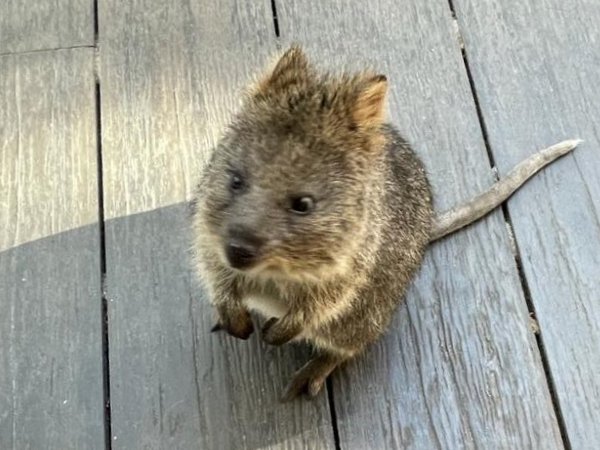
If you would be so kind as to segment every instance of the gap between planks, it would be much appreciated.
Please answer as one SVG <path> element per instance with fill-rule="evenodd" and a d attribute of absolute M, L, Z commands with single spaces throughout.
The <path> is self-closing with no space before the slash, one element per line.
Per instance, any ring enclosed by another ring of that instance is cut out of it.
<path fill-rule="evenodd" d="M 97 179 L 98 185 L 98 209 L 100 268 L 101 274 L 101 313 L 102 335 L 103 402 L 104 410 L 104 440 L 106 450 L 112 450 L 112 435 L 110 389 L 110 360 L 109 337 L 108 308 L 106 290 L 106 251 L 105 228 L 104 197 L 102 143 L 102 116 L 101 89 L 99 65 L 99 25 L 98 0 L 94 0 L 93 7 L 94 49 L 95 47 L 94 64 L 95 90 L 96 124 Z"/>
<path fill-rule="evenodd" d="M 0 57 L 5 56 L 15 56 L 32 54 L 39 53 L 58 51 L 67 50 L 78 49 L 93 48 L 97 48 L 96 44 L 92 45 L 79 45 L 64 47 L 46 48 L 30 50 L 11 52 L 4 52 L 0 53 Z"/>

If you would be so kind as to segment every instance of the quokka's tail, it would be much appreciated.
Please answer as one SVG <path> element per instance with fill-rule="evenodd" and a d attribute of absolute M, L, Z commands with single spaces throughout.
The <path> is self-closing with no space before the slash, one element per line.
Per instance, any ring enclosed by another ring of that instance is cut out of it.
<path fill-rule="evenodd" d="M 513 193 L 542 168 L 576 148 L 583 141 L 578 139 L 564 141 L 542 150 L 523 161 L 516 166 L 503 178 L 494 183 L 489 189 L 463 204 L 453 208 L 436 216 L 432 230 L 430 242 L 438 240 L 482 218 L 509 198 Z"/>

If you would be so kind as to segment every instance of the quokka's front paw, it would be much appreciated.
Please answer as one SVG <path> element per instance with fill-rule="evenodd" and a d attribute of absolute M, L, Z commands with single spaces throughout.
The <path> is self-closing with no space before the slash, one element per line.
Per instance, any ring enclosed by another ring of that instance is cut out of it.
<path fill-rule="evenodd" d="M 223 330 L 232 336 L 244 340 L 248 339 L 255 329 L 250 315 L 248 311 L 242 308 L 240 308 L 233 311 L 231 310 L 219 311 L 219 322 L 210 330 L 213 332 Z"/>
<path fill-rule="evenodd" d="M 301 328 L 297 326 L 292 326 L 283 319 L 271 318 L 264 325 L 262 329 L 262 337 L 265 342 L 271 345 L 279 346 L 288 342 L 301 333 Z"/>

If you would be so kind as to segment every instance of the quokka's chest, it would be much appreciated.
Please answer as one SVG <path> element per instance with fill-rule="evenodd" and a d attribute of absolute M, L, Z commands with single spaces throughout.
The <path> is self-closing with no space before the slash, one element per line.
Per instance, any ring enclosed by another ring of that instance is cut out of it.
<path fill-rule="evenodd" d="M 280 296 L 269 293 L 253 293 L 244 297 L 243 301 L 247 308 L 260 314 L 266 318 L 274 318 L 272 317 L 280 318 L 288 312 L 289 306 L 285 300 Z"/>
<path fill-rule="evenodd" d="M 287 299 L 286 292 L 279 286 L 274 283 L 268 282 L 264 283 L 249 283 L 244 286 L 243 302 L 247 308 L 258 313 L 268 319 L 273 317 L 280 318 L 288 312 L 289 308 L 289 302 Z"/>

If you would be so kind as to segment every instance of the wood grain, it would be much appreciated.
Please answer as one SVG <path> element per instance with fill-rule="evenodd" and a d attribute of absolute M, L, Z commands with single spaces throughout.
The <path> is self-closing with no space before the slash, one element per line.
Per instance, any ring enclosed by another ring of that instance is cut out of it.
<path fill-rule="evenodd" d="M 534 336 L 529 329 L 527 308 L 501 213 L 494 213 L 483 221 L 433 246 L 420 274 L 385 339 L 334 377 L 334 399 L 342 448 L 563 448 Z M 387 75 L 391 85 L 390 106 L 392 120 L 412 142 L 425 161 L 436 193 L 436 206 L 441 211 L 485 189 L 493 180 L 457 38 L 453 32 L 450 10 L 445 2 L 423 0 L 373 1 L 364 9 L 345 1 L 276 2 L 282 40 L 304 43 L 316 60 L 330 67 L 362 68 L 367 61 Z"/>
<path fill-rule="evenodd" d="M 301 360 L 292 349 L 268 352 L 255 334 L 248 342 L 236 342 L 223 334 L 209 334 L 214 318 L 201 289 L 194 283 L 187 252 L 190 245 L 185 202 L 190 196 L 209 151 L 237 103 L 238 91 L 275 48 L 273 21 L 269 2 L 210 1 L 179 4 L 154 0 L 133 3 L 111 0 L 100 3 L 102 119 L 106 228 L 106 239 L 113 449 L 150 448 L 333 448 L 332 428 L 326 396 L 313 403 L 279 405 L 278 398 L 290 376 Z"/>
<path fill-rule="evenodd" d="M 0 150 L 0 306 L 0 449 L 36 448 L 104 448 L 102 375 L 100 253 L 98 218 L 93 54 L 92 50 L 66 50 L 0 58 Z"/>
<path fill-rule="evenodd" d="M 568 438 L 573 449 L 600 448 L 600 380 L 597 375 L 600 371 L 600 212 L 600 137 L 597 119 L 600 115 L 600 54 L 598 50 L 600 9 L 596 2 L 577 1 L 566 3 L 555 0 L 502 2 L 458 0 L 454 2 L 466 45 L 466 50 L 487 128 L 490 147 L 501 175 L 536 149 L 564 137 L 580 137 L 585 141 L 574 153 L 564 158 L 532 181 L 507 203 L 531 296 Z"/>
<path fill-rule="evenodd" d="M 0 53 L 11 53 L 47 49 L 52 49 L 87 45 L 91 46 L 94 42 L 94 0 L 38 0 L 34 2 L 13 0 L 8 0 L 0 2 Z"/>

